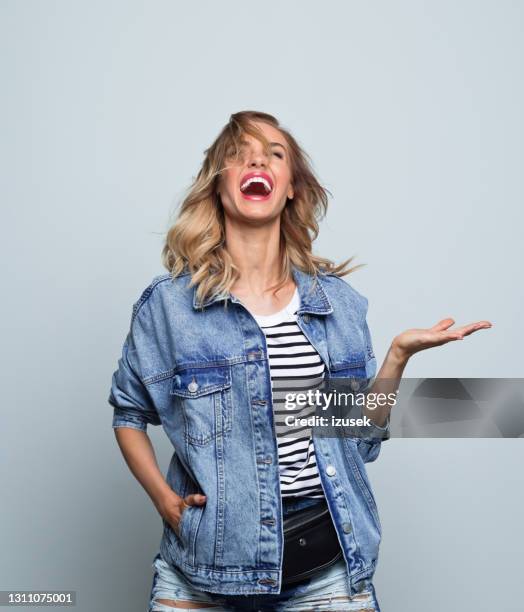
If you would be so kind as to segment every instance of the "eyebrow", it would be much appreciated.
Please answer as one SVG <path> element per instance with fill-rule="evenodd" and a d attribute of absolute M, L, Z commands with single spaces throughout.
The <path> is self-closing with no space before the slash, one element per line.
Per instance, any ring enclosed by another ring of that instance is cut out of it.
<path fill-rule="evenodd" d="M 269 144 L 272 146 L 278 146 L 282 147 L 286 152 L 286 148 L 282 143 L 278 142 L 270 142 Z M 248 143 L 249 142 L 244 139 L 241 140 L 242 144 L 247 145 Z"/>

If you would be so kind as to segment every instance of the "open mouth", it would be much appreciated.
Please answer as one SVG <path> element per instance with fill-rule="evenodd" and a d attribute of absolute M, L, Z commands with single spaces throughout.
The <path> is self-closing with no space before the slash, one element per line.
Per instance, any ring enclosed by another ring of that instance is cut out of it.
<path fill-rule="evenodd" d="M 252 199 L 261 200 L 269 198 L 273 190 L 273 183 L 269 175 L 262 173 L 250 173 L 243 178 L 240 190 L 243 196 L 247 199 Z"/>

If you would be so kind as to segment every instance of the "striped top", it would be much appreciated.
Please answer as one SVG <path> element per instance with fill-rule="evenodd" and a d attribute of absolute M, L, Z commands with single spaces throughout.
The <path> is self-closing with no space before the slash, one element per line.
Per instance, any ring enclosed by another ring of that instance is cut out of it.
<path fill-rule="evenodd" d="M 274 420 L 277 438 L 281 493 L 283 498 L 301 497 L 318 498 L 325 498 L 318 472 L 313 441 L 310 426 L 286 425 L 284 420 L 286 416 L 306 417 L 315 413 L 314 407 L 306 405 L 288 409 L 285 404 L 285 394 L 294 391 L 304 392 L 321 386 L 324 375 L 325 366 L 317 352 L 299 328 L 296 313 L 300 305 L 300 297 L 297 288 L 291 301 L 283 310 L 271 315 L 258 315 L 252 314 L 266 336 L 272 388 Z"/>

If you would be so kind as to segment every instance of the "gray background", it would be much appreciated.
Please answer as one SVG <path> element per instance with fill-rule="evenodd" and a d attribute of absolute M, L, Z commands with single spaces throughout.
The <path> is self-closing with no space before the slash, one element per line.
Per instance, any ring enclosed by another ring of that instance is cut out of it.
<path fill-rule="evenodd" d="M 380 364 L 394 335 L 409 327 L 427 327 L 450 315 L 460 324 L 488 318 L 495 326 L 457 343 L 420 353 L 407 365 L 406 377 L 522 377 L 522 289 L 523 119 L 523 4 L 509 1 L 268 2 L 258 6 L 243 2 L 2 1 L 0 19 L 2 215 L 3 307 L 2 360 L 3 386 L 1 465 L 2 504 L 0 574 L 1 589 L 77 589 L 78 610 L 145 610 L 152 577 L 151 563 L 161 537 L 161 520 L 151 502 L 127 468 L 114 439 L 107 395 L 135 301 L 154 275 L 165 272 L 160 263 L 162 241 L 177 204 L 201 165 L 203 153 L 232 112 L 253 108 L 275 114 L 312 156 L 318 176 L 334 195 L 315 251 L 338 261 L 354 254 L 368 266 L 345 278 L 370 299 L 369 322 Z M 383 540 L 375 584 L 384 612 L 515 609 L 520 599 L 523 440 L 396 439 L 385 443 L 378 462 L 368 465 L 383 523 Z M 166 470 L 171 451 L 161 428 L 149 428 L 162 468 Z"/>

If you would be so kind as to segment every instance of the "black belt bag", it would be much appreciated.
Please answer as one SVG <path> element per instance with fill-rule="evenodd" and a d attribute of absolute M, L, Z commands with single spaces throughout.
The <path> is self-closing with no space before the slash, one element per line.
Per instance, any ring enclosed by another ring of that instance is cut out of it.
<path fill-rule="evenodd" d="M 309 506 L 286 517 L 283 522 L 284 538 L 283 566 L 282 571 L 282 586 L 286 586 L 300 582 L 329 567 L 342 557 L 342 552 L 335 527 L 333 523 L 327 503 L 323 501 L 313 506 Z"/>

